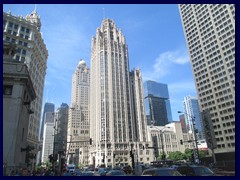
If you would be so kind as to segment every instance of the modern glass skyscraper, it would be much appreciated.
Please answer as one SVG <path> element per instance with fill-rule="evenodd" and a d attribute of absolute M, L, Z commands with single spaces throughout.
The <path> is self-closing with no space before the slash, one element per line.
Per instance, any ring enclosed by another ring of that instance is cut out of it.
<path fill-rule="evenodd" d="M 181 4 L 179 7 L 183 27 L 192 66 L 196 88 L 198 93 L 198 97 L 201 111 L 209 109 L 213 125 L 217 144 L 216 154 L 217 153 L 235 152 L 235 4 Z"/>
<path fill-rule="evenodd" d="M 195 124 L 195 130 L 196 128 L 198 132 L 196 134 L 198 140 L 205 139 L 205 137 L 202 125 L 202 120 L 199 106 L 198 99 L 195 97 L 190 96 L 186 96 L 185 98 L 184 96 L 184 109 L 186 113 L 185 116 L 185 120 L 187 125 L 188 133 L 189 131 L 193 132 L 192 121 L 193 119 L 191 118 L 194 118 Z"/>
<path fill-rule="evenodd" d="M 147 80 L 149 81 L 144 82 L 144 94 L 146 107 L 147 125 L 151 125 L 153 122 L 155 126 L 163 126 L 171 122 L 172 121 L 172 117 L 169 97 L 168 88 L 167 84 L 164 84 L 153 81 Z"/>
<path fill-rule="evenodd" d="M 131 163 L 130 152 L 131 148 L 134 148 L 134 137 L 132 109 L 132 101 L 130 93 L 129 63 L 128 54 L 128 47 L 124 36 L 122 32 L 110 18 L 103 20 L 100 28 L 97 28 L 96 37 L 92 38 L 91 62 L 90 109 L 90 136 L 92 139 L 92 146 L 90 150 L 90 163 L 96 165 L 104 164 L 106 165 L 113 166 L 120 162 L 125 165 Z"/>
<path fill-rule="evenodd" d="M 46 102 L 44 106 L 42 117 L 42 120 L 40 125 L 39 140 L 40 140 L 39 147 L 40 151 L 38 152 L 37 159 L 37 163 L 39 163 L 42 159 L 43 143 L 44 129 L 45 119 L 46 113 L 53 113 L 54 115 L 55 109 L 55 105 L 53 103 L 47 102 Z"/>
<path fill-rule="evenodd" d="M 44 110 L 43 111 L 41 124 L 40 131 L 40 141 L 44 140 L 43 139 L 43 134 L 44 124 L 45 122 L 43 121 L 45 121 L 44 117 L 45 119 L 45 114 L 48 112 L 54 113 L 55 111 L 55 105 L 53 104 L 54 103 L 46 102 L 44 106 Z"/>
<path fill-rule="evenodd" d="M 54 133 L 55 129 L 54 128 L 55 124 L 55 120 L 54 119 L 55 115 L 51 112 L 46 112 L 44 115 L 44 120 L 43 137 L 43 142 L 41 158 L 41 162 L 45 162 L 45 164 L 47 160 L 48 162 L 48 158 L 50 154 L 53 154 L 54 144 Z"/>
<path fill-rule="evenodd" d="M 56 126 L 57 126 L 55 134 L 54 153 L 54 154 L 58 154 L 58 162 L 59 164 L 63 163 L 63 160 L 65 163 L 65 155 L 68 143 L 67 144 L 67 140 L 68 116 L 69 108 L 68 104 L 64 103 L 62 103 L 60 107 L 56 110 L 55 116 L 56 122 Z"/>

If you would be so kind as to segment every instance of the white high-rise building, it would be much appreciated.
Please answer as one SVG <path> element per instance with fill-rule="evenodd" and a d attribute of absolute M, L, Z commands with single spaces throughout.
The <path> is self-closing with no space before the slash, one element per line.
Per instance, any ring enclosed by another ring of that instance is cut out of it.
<path fill-rule="evenodd" d="M 89 100 L 90 70 L 82 59 L 80 61 L 72 77 L 72 97 L 71 108 L 69 108 L 68 130 L 68 134 L 67 141 L 70 142 L 67 146 L 67 153 L 68 163 L 73 163 L 81 165 L 89 165 L 88 158 L 88 151 L 90 135 L 89 134 Z"/>
<path fill-rule="evenodd" d="M 181 4 L 179 7 L 181 17 L 191 63 L 201 111 L 208 110 L 210 111 L 211 119 L 213 124 L 214 132 L 217 143 L 216 153 L 224 153 L 235 152 L 235 4 Z"/>
<path fill-rule="evenodd" d="M 54 136 L 54 118 L 54 113 L 50 112 L 46 112 L 48 113 L 45 113 L 44 120 L 43 137 L 43 144 L 42 153 L 41 162 L 45 162 L 49 160 L 49 155 L 53 154 Z"/>
<path fill-rule="evenodd" d="M 186 114 L 185 115 L 185 120 L 187 125 L 188 131 L 188 132 L 193 133 L 193 123 L 195 123 L 195 129 L 197 129 L 196 135 L 198 140 L 201 140 L 205 138 L 204 132 L 203 130 L 201 114 L 199 106 L 198 99 L 195 97 L 191 96 L 187 96 L 185 97 L 184 98 L 184 110 Z"/>
<path fill-rule="evenodd" d="M 90 148 L 90 163 L 96 166 L 104 164 L 106 166 L 127 165 L 131 165 L 133 162 L 130 156 L 130 152 L 134 152 L 136 157 L 138 154 L 136 150 L 143 147 L 143 142 L 147 141 L 146 127 L 145 118 L 141 113 L 145 113 L 144 108 L 142 84 L 140 82 L 140 74 L 133 74 L 134 81 L 139 79 L 139 82 L 134 83 L 133 86 L 138 85 L 135 89 L 137 91 L 131 91 L 131 87 L 129 73 L 128 47 L 124 36 L 122 32 L 110 18 L 103 20 L 100 28 L 97 28 L 96 37 L 92 37 L 91 63 L 90 108 L 90 136 L 92 139 L 92 145 Z M 132 92 L 137 93 L 135 97 L 139 101 L 137 105 L 133 107 Z M 133 115 L 134 109 L 138 110 L 142 109 L 143 111 L 134 117 Z M 148 158 L 144 157 L 143 162 Z M 135 158 L 135 162 L 140 160 Z M 139 119 L 139 123 L 135 121 Z M 140 103 L 139 98 L 142 98 Z"/>
<path fill-rule="evenodd" d="M 17 45 L 17 52 L 14 56 L 13 59 L 27 63 L 29 73 L 32 81 L 34 89 L 37 95 L 36 99 L 31 103 L 30 108 L 34 113 L 30 115 L 29 119 L 27 140 L 29 145 L 35 147 L 35 154 L 37 153 L 39 141 L 39 133 L 41 116 L 42 102 L 44 86 L 45 77 L 46 73 L 47 65 L 48 52 L 41 33 L 40 31 L 41 25 L 40 18 L 37 13 L 36 8 L 32 13 L 26 16 L 26 18 L 19 16 L 15 16 L 10 13 L 3 12 L 3 40 Z"/>

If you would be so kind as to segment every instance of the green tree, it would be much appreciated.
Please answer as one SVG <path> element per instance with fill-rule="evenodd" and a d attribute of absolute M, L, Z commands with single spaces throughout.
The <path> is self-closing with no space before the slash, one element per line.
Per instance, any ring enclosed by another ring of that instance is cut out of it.
<path fill-rule="evenodd" d="M 184 152 L 186 160 L 191 161 L 192 160 L 192 156 L 193 150 L 191 149 L 185 149 L 185 154 Z"/>
<path fill-rule="evenodd" d="M 207 156 L 208 155 L 208 151 L 205 151 L 199 150 L 199 154 L 200 158 L 203 158 Z"/>
<path fill-rule="evenodd" d="M 171 152 L 168 154 L 168 158 L 175 161 L 181 160 L 185 159 L 185 155 L 181 152 L 179 151 L 174 151 L 176 152 Z"/>
<path fill-rule="evenodd" d="M 31 160 L 36 158 L 36 155 L 33 151 L 36 149 L 32 146 L 28 145 L 26 148 L 22 148 L 21 151 L 25 151 L 26 153 L 25 160 L 25 164 L 26 162 L 28 167 L 29 166 L 31 161 Z"/>

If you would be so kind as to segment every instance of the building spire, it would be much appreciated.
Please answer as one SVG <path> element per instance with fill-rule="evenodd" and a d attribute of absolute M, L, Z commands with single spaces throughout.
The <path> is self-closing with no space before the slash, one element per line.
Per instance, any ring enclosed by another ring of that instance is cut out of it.
<path fill-rule="evenodd" d="M 34 11 L 36 14 L 37 12 L 37 4 L 35 4 Z"/>
<path fill-rule="evenodd" d="M 106 9 L 102 8 L 103 12 L 103 21 L 105 18 L 105 10 Z"/>
<path fill-rule="evenodd" d="M 40 31 L 41 25 L 40 16 L 38 16 L 37 11 L 37 4 L 35 4 L 34 11 L 30 14 L 26 16 L 26 20 L 31 21 L 29 22 L 35 23 L 39 31 Z"/>
<path fill-rule="evenodd" d="M 47 92 L 46 102 L 48 102 L 48 89 Z"/>

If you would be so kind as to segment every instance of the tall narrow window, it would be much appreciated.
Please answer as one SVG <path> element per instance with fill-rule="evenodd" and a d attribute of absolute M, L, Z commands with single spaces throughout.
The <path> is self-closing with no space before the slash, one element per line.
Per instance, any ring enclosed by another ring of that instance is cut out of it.
<path fill-rule="evenodd" d="M 4 85 L 3 88 L 3 95 L 12 95 L 12 90 L 13 86 L 11 85 Z"/>
<path fill-rule="evenodd" d="M 22 134 L 22 141 L 23 143 L 24 135 L 24 129 L 23 127 Z"/>

